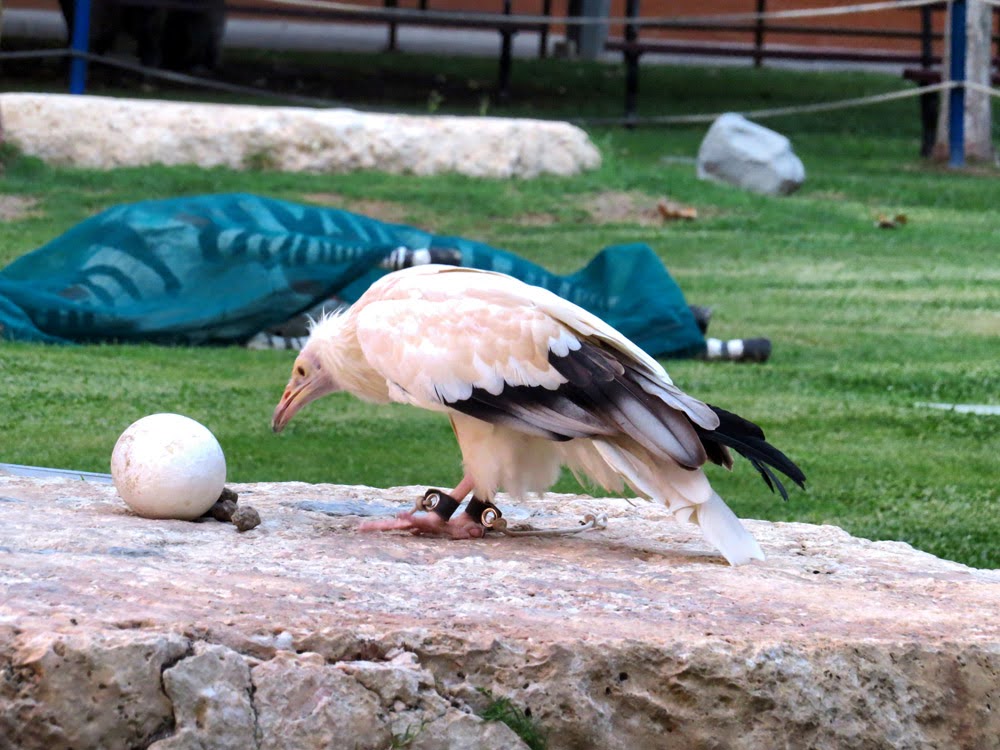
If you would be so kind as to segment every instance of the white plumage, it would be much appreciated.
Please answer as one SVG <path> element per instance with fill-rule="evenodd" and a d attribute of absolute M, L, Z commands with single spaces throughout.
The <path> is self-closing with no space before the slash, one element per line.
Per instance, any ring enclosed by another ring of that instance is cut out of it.
<path fill-rule="evenodd" d="M 768 443 L 757 425 L 691 397 L 676 387 L 660 364 L 601 319 L 550 292 L 496 273 L 446 266 L 425 265 L 399 271 L 380 279 L 346 312 L 317 321 L 299 357 L 271 424 L 278 432 L 301 406 L 329 392 L 346 391 L 371 402 L 395 401 L 448 414 L 462 452 L 465 476 L 457 489 L 459 501 L 471 490 L 480 500 L 490 500 L 500 488 L 516 497 L 546 490 L 558 477 L 561 465 L 613 492 L 627 484 L 640 496 L 664 503 L 681 522 L 698 524 L 704 535 L 733 565 L 764 558 L 758 544 L 711 487 L 701 467 L 709 460 L 730 467 L 730 447 L 746 456 L 772 487 L 786 493 L 770 467 L 776 468 L 801 485 L 805 477 L 793 463 Z"/>

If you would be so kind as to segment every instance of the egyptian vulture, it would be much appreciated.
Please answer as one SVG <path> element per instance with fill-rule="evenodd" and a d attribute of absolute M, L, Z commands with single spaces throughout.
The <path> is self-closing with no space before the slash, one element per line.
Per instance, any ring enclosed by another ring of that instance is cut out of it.
<path fill-rule="evenodd" d="M 424 265 L 395 272 L 380 279 L 348 310 L 316 320 L 273 415 L 272 428 L 278 433 L 303 406 L 326 394 L 343 390 L 371 403 L 399 402 L 448 414 L 463 457 L 464 477 L 445 497 L 449 507 L 428 512 L 409 512 L 367 527 L 442 534 L 458 539 L 483 536 L 480 514 L 501 488 L 515 498 L 550 488 L 564 466 L 610 491 L 621 491 L 625 483 L 639 496 L 665 504 L 680 522 L 697 524 L 705 537 L 733 566 L 764 557 L 757 542 L 710 485 L 702 467 L 708 461 L 732 468 L 731 448 L 746 457 L 772 488 L 787 496 L 775 469 L 803 487 L 804 473 L 789 459 L 766 441 L 760 428 L 737 415 L 694 399 L 676 387 L 660 364 L 600 318 L 550 292 L 502 274 L 450 266 Z M 471 492 L 473 510 L 449 517 Z"/>

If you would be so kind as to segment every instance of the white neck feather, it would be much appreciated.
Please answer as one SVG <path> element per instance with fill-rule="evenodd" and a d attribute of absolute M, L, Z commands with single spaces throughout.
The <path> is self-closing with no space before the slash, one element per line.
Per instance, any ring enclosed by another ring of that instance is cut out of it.
<path fill-rule="evenodd" d="M 309 338 L 302 352 L 313 355 L 325 370 L 331 374 L 339 389 L 367 401 L 388 402 L 387 385 L 383 377 L 368 364 L 356 336 L 356 316 L 349 310 L 326 314 L 311 325 Z"/>

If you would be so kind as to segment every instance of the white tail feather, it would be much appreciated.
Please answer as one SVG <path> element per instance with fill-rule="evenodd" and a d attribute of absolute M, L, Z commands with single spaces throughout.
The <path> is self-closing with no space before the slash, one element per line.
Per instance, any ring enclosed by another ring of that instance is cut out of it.
<path fill-rule="evenodd" d="M 606 486 L 611 485 L 604 474 L 602 464 L 609 467 L 626 481 L 637 493 L 666 505 L 680 524 L 690 523 L 699 526 L 706 541 L 715 547 L 731 565 L 742 565 L 753 559 L 764 560 L 764 554 L 756 541 L 733 512 L 710 486 L 703 470 L 686 470 L 671 462 L 653 459 L 639 446 L 634 444 L 628 447 L 608 441 L 594 440 L 588 444 L 598 456 L 581 448 L 585 443 L 568 443 L 578 448 L 574 453 L 564 452 L 564 460 Z"/>
<path fill-rule="evenodd" d="M 705 539 L 719 550 L 729 563 L 734 566 L 745 564 L 754 559 L 765 560 L 764 555 L 758 543 L 733 512 L 714 491 L 709 501 L 697 505 L 693 519 L 699 526 Z"/>

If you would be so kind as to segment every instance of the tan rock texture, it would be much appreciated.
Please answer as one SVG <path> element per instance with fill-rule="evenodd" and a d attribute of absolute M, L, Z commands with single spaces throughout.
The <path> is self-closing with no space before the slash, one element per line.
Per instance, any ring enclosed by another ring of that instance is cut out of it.
<path fill-rule="evenodd" d="M 424 488 L 388 489 L 294 483 L 229 485 L 261 512 L 262 525 L 241 535 L 229 523 L 145 520 L 130 513 L 109 484 L 0 475 L 0 749 L 179 748 L 527 748 L 507 725 L 481 719 L 491 701 L 502 697 L 530 716 L 552 750 L 675 748 L 1000 749 L 1000 571 L 979 571 L 939 559 L 902 544 L 859 540 L 834 527 L 749 521 L 769 560 L 733 569 L 706 547 L 696 530 L 681 528 L 658 506 L 557 494 L 516 506 L 499 499 L 513 525 L 564 526 L 595 510 L 609 513 L 608 528 L 569 537 L 504 537 L 462 542 L 356 531 L 360 518 L 408 507 Z"/>
<path fill-rule="evenodd" d="M 188 164 L 206 167 L 263 168 L 295 172 L 346 172 L 364 169 L 422 175 L 453 173 L 492 178 L 529 178 L 545 174 L 572 175 L 601 165 L 600 153 L 583 130 L 569 123 L 511 118 L 397 115 L 366 113 L 348 109 L 319 109 L 210 104 L 69 95 L 11 93 L 0 95 L 6 138 L 24 152 L 54 164 L 96 168 Z"/>

